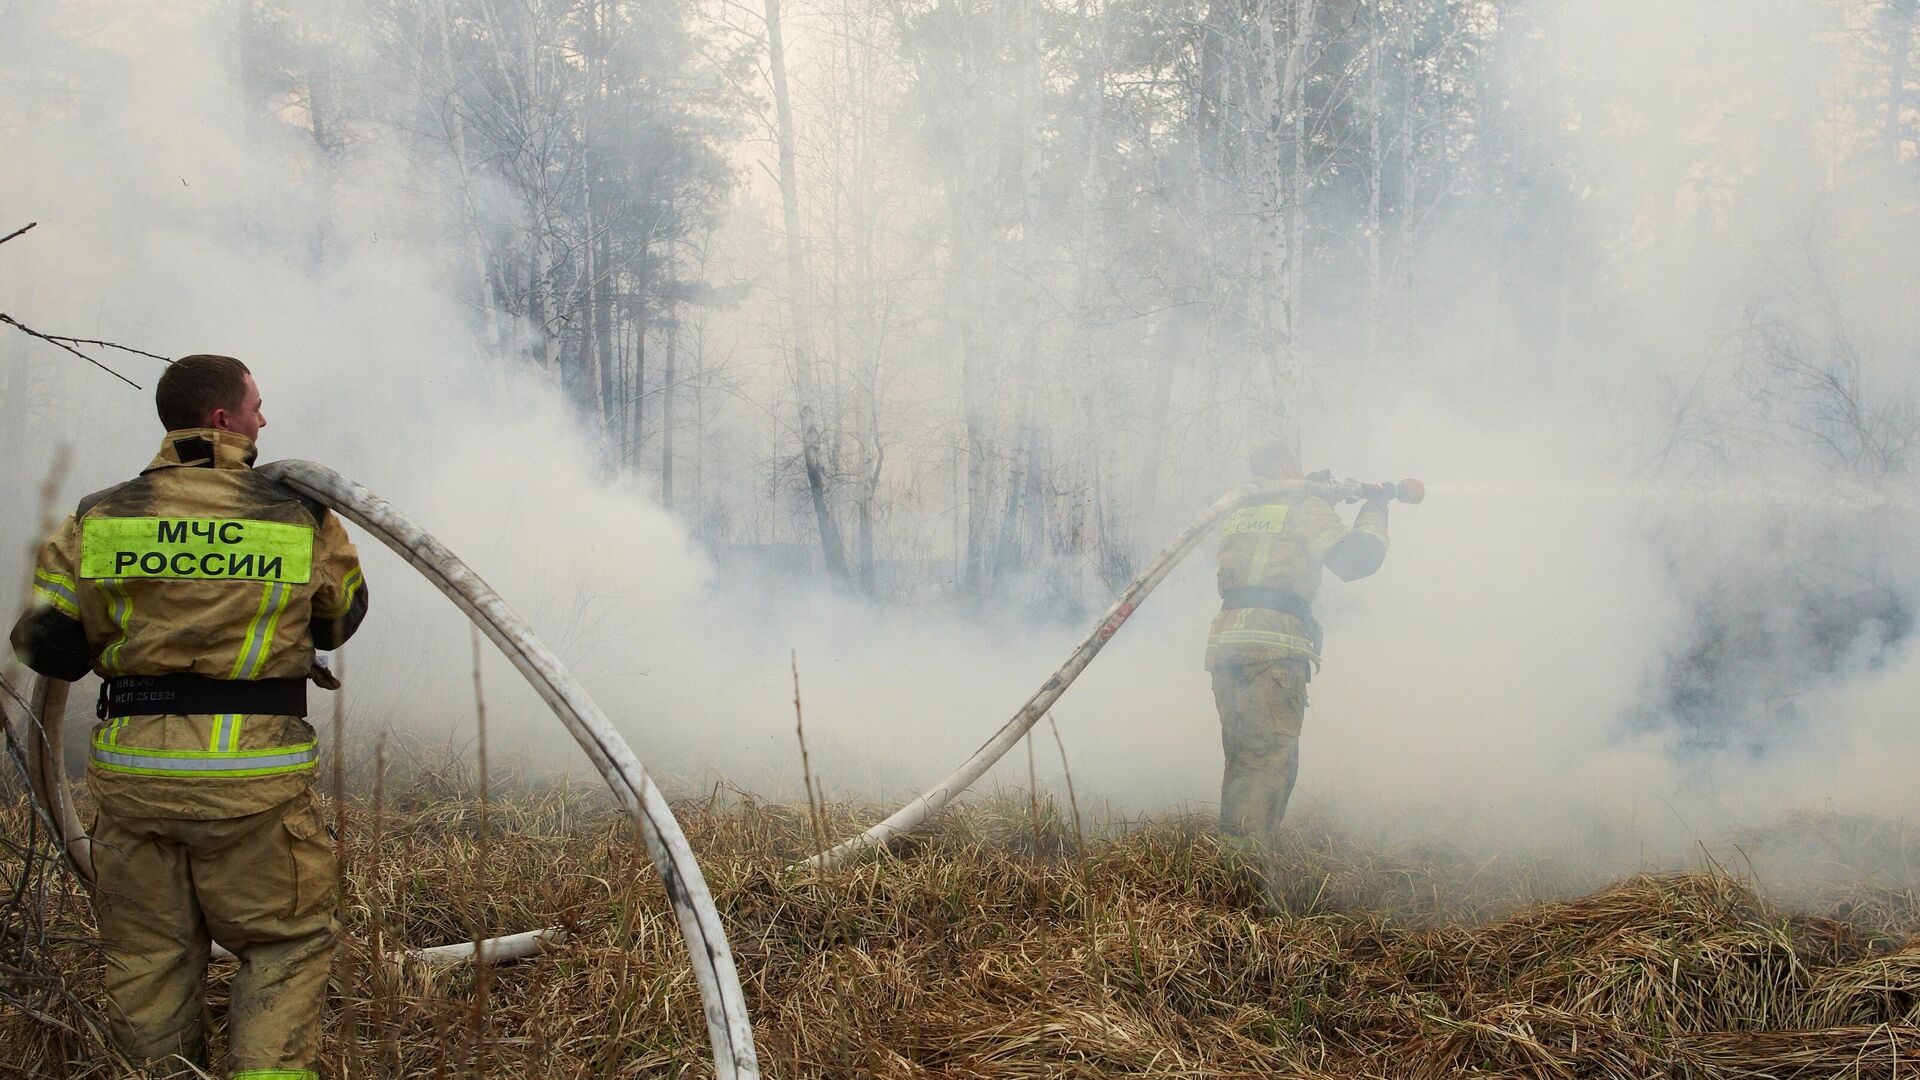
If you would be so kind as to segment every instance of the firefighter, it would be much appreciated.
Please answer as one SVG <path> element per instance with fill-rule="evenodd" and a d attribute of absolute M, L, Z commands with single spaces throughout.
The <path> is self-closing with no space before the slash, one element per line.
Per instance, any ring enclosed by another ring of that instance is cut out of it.
<path fill-rule="evenodd" d="M 91 832 L 111 1038 L 130 1059 L 161 1074 L 206 1065 L 201 998 L 211 939 L 238 955 L 228 1018 L 227 1076 L 233 1080 L 315 1079 L 326 984 L 336 938 L 333 843 L 311 795 L 317 737 L 305 718 L 308 677 L 335 687 L 314 652 L 340 646 L 362 622 L 369 600 L 356 552 L 339 520 L 320 505 L 252 471 L 263 416 L 259 391 L 246 366 L 232 357 L 193 354 L 172 364 L 157 386 L 156 406 L 167 431 L 158 454 L 136 479 L 85 497 L 37 555 L 32 606 L 11 631 L 17 656 L 42 675 L 72 682 L 91 669 L 103 679 L 87 779 L 99 810 Z"/>
<path fill-rule="evenodd" d="M 1221 722 L 1225 762 L 1221 799 L 1221 834 L 1228 848 L 1252 859 L 1272 902 L 1270 859 L 1297 773 L 1309 678 L 1320 662 L 1321 630 L 1311 611 L 1325 567 L 1345 582 L 1368 576 L 1381 566 L 1388 550 L 1386 494 L 1364 505 L 1349 529 L 1326 499 L 1316 496 L 1289 497 L 1237 509 L 1223 522 L 1217 581 L 1223 607 L 1211 626 L 1205 658 Z M 1249 460 L 1256 479 L 1300 478 L 1298 458 L 1286 444 L 1272 443 L 1255 448 Z"/>

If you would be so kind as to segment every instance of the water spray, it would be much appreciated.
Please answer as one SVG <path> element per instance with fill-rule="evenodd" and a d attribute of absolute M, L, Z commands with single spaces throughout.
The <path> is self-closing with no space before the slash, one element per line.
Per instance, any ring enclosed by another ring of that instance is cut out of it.
<path fill-rule="evenodd" d="M 924 823 L 981 777 L 1043 717 L 1172 569 L 1227 515 L 1242 506 L 1280 498 L 1320 497 L 1331 503 L 1363 501 L 1400 501 L 1415 505 L 1425 500 L 1426 484 L 1416 479 L 1373 484 L 1356 481 L 1292 480 L 1259 480 L 1234 489 L 1216 501 L 1151 560 L 1107 610 L 1099 623 L 1022 707 L 970 757 L 931 788 L 873 827 L 788 869 L 835 867 L 861 852 L 881 846 Z"/>
<path fill-rule="evenodd" d="M 1660 503 L 1706 503 L 1758 507 L 1789 506 L 1849 513 L 1884 508 L 1914 512 L 1920 505 L 1914 497 L 1889 488 L 1888 483 L 1872 483 L 1852 476 L 1833 480 L 1792 482 L 1771 478 L 1762 481 L 1685 484 L 1668 482 L 1599 483 L 1480 481 L 1453 482 L 1431 485 L 1433 491 L 1452 500 L 1473 497 L 1567 502 Z"/>

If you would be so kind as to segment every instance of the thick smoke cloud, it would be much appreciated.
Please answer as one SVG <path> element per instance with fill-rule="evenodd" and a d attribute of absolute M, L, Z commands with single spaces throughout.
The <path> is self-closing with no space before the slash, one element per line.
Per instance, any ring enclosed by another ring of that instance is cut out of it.
<path fill-rule="evenodd" d="M 1657 847 L 1794 806 L 1896 814 L 1911 810 L 1914 575 L 1906 446 L 1914 352 L 1915 215 L 1884 172 L 1827 184 L 1823 148 L 1774 139 L 1772 119 L 1812 107 L 1821 81 L 1848 75 L 1835 56 L 1800 51 L 1809 28 L 1741 5 L 1568 4 L 1550 7 L 1507 62 L 1539 149 L 1582 178 L 1562 234 L 1515 247 L 1532 258 L 1545 247 L 1593 291 L 1576 309 L 1541 310 L 1521 268 L 1473 239 L 1504 227 L 1500 204 L 1458 209 L 1422 255 L 1432 319 L 1370 366 L 1346 365 L 1360 345 L 1330 336 L 1307 359 L 1297 412 L 1311 464 L 1372 478 L 1421 473 L 1435 485 L 1428 505 L 1394 510 L 1394 551 L 1380 576 L 1322 592 L 1329 661 L 1314 681 L 1299 800 L 1357 821 L 1544 842 L 1598 818 Z M 494 346 L 461 295 L 466 254 L 445 243 L 421 164 L 397 145 L 364 145 L 343 168 L 290 121 L 243 108 L 230 31 L 218 7 L 33 4 L 12 31 L 0 125 L 0 232 L 37 218 L 37 231 L 0 249 L 0 308 L 35 325 L 167 352 L 227 351 L 252 363 L 266 392 L 265 457 L 315 458 L 382 492 L 466 557 L 572 662 L 654 770 L 684 791 L 722 780 L 777 797 L 798 793 L 790 657 L 797 654 L 813 761 L 834 796 L 886 799 L 919 789 L 980 743 L 1067 654 L 1104 598 L 963 612 L 936 599 L 870 604 L 789 577 L 726 572 L 644 488 L 605 477 L 560 390 Z M 1215 600 L 1205 552 L 1170 579 L 1062 704 L 1057 717 L 1084 797 L 1124 812 L 1213 802 L 1221 754 L 1200 647 Z M 149 398 L 20 335 L 0 337 L 5 497 L 25 509 L 58 446 L 74 447 L 59 505 L 131 472 L 158 444 Z M 463 745 L 471 730 L 467 629 L 397 560 L 363 543 L 376 612 L 346 656 L 355 737 L 389 726 Z M 500 752 L 538 773 L 583 767 L 502 663 L 485 668 Z M 1160 538 L 1244 471 L 1206 432 L 1174 432 Z M 717 314 L 716 336 L 759 361 L 740 393 L 775 402 L 782 389 L 768 335 L 781 321 L 765 295 Z M 770 271 L 750 198 L 721 244 L 742 275 Z M 0 539 L 0 573 L 20 581 L 31 515 L 17 509 Z M 1834 413 L 1833 370 L 1880 414 Z M 770 423 L 733 433 L 741 443 L 780 442 Z M 156 364 L 114 358 L 149 388 Z M 1060 778 L 1049 740 L 1042 738 L 1042 781 Z M 1064 434 L 1085 417 L 1043 417 Z M 1024 760 L 996 777 L 1024 783 Z"/>

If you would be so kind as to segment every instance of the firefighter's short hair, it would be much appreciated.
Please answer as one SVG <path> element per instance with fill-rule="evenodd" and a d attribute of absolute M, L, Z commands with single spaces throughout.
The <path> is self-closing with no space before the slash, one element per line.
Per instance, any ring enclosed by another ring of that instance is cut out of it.
<path fill-rule="evenodd" d="M 168 430 L 204 427 L 214 409 L 238 409 L 246 393 L 247 366 L 235 357 L 212 354 L 193 354 L 172 362 L 157 383 L 155 402 L 159 418 Z"/>

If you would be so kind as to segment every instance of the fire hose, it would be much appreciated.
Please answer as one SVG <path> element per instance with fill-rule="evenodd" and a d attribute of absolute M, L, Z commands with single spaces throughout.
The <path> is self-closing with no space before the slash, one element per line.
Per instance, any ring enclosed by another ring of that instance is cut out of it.
<path fill-rule="evenodd" d="M 1218 522 L 1242 506 L 1276 498 L 1320 497 L 1335 503 L 1374 499 L 1396 500 L 1416 504 L 1424 500 L 1424 485 L 1419 479 L 1373 485 L 1356 481 L 1294 480 L 1259 480 L 1234 489 L 1215 502 L 1151 560 L 1121 594 L 1094 629 L 1015 714 L 992 737 L 951 773 L 880 823 L 792 867 L 834 867 L 861 852 L 883 846 L 927 821 L 994 766 L 1051 708 L 1158 585 Z"/>
<path fill-rule="evenodd" d="M 19 696 L 10 682 L 3 687 L 20 712 L 25 736 L 16 741 L 25 745 L 24 762 L 30 786 L 42 817 L 57 840 L 69 866 L 89 886 L 95 881 L 90 838 L 72 802 L 64 769 L 64 725 L 69 683 L 37 676 L 28 697 Z M 530 957 L 566 940 L 564 928 L 551 927 L 539 930 L 446 945 L 400 950 L 389 954 L 389 960 L 437 965 L 453 964 L 479 955 L 491 963 Z M 211 956 L 217 960 L 236 960 L 236 956 L 217 942 L 211 944 Z M 0 720 L 6 719 L 6 710 L 0 707 Z"/>
<path fill-rule="evenodd" d="M 257 472 L 319 502 L 362 527 L 413 566 L 462 610 L 517 668 L 583 748 L 629 816 L 637 823 L 687 944 L 706 1019 L 718 1080 L 757 1080 L 759 1073 L 746 1001 L 719 915 L 690 846 L 664 797 L 599 706 L 517 614 L 465 563 L 384 499 L 312 461 L 285 460 L 258 467 Z M 69 799 L 58 746 L 68 684 L 42 678 L 30 703 L 15 701 L 27 710 L 28 771 L 39 807 L 59 835 L 63 851 L 81 876 L 92 879 L 91 845 Z M 549 930 L 418 951 L 436 954 L 422 959 L 444 961 L 480 953 L 497 960 L 535 952 L 555 932 Z"/>

